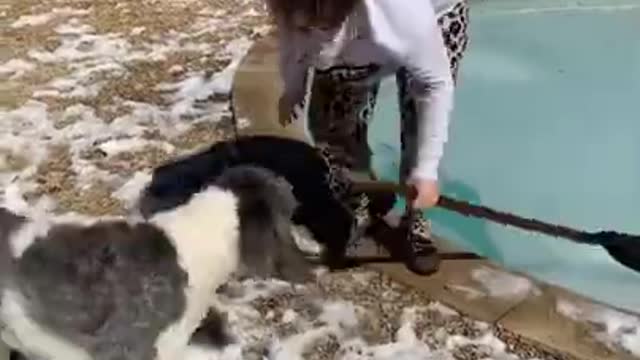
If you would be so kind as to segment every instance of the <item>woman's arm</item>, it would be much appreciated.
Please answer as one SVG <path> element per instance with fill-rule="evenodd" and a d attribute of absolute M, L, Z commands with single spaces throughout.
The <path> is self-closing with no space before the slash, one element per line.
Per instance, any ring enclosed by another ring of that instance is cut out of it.
<path fill-rule="evenodd" d="M 400 59 L 401 63 L 408 71 L 412 79 L 410 91 L 415 101 L 418 120 L 418 141 L 415 167 L 411 175 L 414 178 L 422 180 L 437 180 L 439 164 L 443 154 L 444 145 L 448 139 L 448 130 L 450 119 L 450 114 L 453 108 L 454 86 L 448 55 L 434 9 L 430 0 L 415 0 L 417 1 L 386 2 L 390 5 L 385 8 L 390 13 L 388 17 L 391 27 L 397 30 L 398 37 L 404 44 L 404 50 Z"/>

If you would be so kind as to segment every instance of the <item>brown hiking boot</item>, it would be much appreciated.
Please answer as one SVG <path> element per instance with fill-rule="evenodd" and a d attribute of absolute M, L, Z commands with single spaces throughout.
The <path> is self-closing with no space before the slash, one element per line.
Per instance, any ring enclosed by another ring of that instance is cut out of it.
<path fill-rule="evenodd" d="M 379 218 L 370 225 L 367 232 L 375 241 L 386 249 L 390 254 L 392 258 L 397 259 L 404 262 L 407 269 L 416 274 L 425 276 L 433 274 L 438 271 L 440 263 L 440 257 L 436 248 L 431 241 L 428 235 L 428 223 L 421 217 L 415 216 L 413 220 L 411 216 L 404 216 L 398 227 L 393 227 L 389 225 L 383 220 Z"/>

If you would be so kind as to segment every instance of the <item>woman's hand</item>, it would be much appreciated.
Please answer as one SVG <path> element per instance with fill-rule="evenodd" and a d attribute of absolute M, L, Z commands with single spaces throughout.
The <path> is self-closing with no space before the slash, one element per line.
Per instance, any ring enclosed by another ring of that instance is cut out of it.
<path fill-rule="evenodd" d="M 439 188 L 437 180 L 427 180 L 415 179 L 410 181 L 410 185 L 414 186 L 417 192 L 417 196 L 412 203 L 412 207 L 415 209 L 427 209 L 432 207 L 436 205 L 439 199 L 440 195 Z"/>

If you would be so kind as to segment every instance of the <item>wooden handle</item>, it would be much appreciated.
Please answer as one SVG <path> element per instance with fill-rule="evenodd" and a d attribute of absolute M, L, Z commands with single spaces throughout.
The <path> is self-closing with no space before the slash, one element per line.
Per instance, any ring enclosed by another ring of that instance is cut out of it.
<path fill-rule="evenodd" d="M 464 216 L 485 219 L 503 225 L 510 226 L 551 236 L 565 238 L 583 244 L 603 246 L 613 258 L 621 264 L 632 270 L 640 272 L 640 236 L 612 231 L 586 232 L 561 225 L 552 224 L 529 218 L 522 217 L 508 213 L 495 210 L 485 206 L 474 205 L 464 201 L 454 199 L 443 195 L 439 199 L 437 206 L 460 214 Z M 416 190 L 412 187 L 385 182 L 371 182 L 354 183 L 352 190 L 360 192 L 391 192 L 404 195 L 409 199 L 416 198 Z"/>
<path fill-rule="evenodd" d="M 538 220 L 526 218 L 504 212 L 499 211 L 483 206 L 473 204 L 442 195 L 438 201 L 437 206 L 460 214 L 469 217 L 481 218 L 493 221 L 500 224 L 511 226 L 526 230 L 538 232 L 552 236 L 561 237 L 581 242 L 593 235 L 564 226 L 547 223 Z M 391 182 L 367 181 L 353 184 L 352 190 L 358 192 L 392 192 L 401 194 L 409 199 L 415 198 L 417 194 L 416 189 L 410 186 L 397 184 Z"/>
<path fill-rule="evenodd" d="M 357 182 L 353 183 L 351 190 L 355 192 L 392 192 L 400 194 L 410 199 L 414 199 L 417 195 L 417 191 L 415 188 L 410 186 L 397 184 L 392 182 L 374 181 L 366 181 L 362 182 Z"/>

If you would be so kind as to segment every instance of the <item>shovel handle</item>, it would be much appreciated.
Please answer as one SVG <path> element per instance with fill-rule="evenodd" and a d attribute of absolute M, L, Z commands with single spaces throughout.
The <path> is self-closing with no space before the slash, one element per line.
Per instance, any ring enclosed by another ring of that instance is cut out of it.
<path fill-rule="evenodd" d="M 441 195 L 437 204 L 437 206 L 460 214 L 469 217 L 481 218 L 493 221 L 503 225 L 513 226 L 524 230 L 533 231 L 556 237 L 562 237 L 576 241 L 583 242 L 585 238 L 589 236 L 588 233 L 560 225 L 552 224 L 533 219 L 525 218 L 508 213 L 495 210 L 484 206 L 476 205 L 449 197 Z M 353 184 L 352 190 L 358 192 L 393 192 L 401 194 L 409 199 L 415 198 L 417 191 L 414 187 L 408 185 L 398 184 L 390 182 L 370 181 L 358 182 Z"/>
<path fill-rule="evenodd" d="M 505 212 L 495 210 L 485 206 L 476 205 L 442 195 L 439 199 L 437 206 L 460 214 L 464 216 L 486 219 L 499 224 L 510 226 L 551 236 L 569 239 L 582 244 L 603 246 L 613 258 L 621 264 L 634 271 L 640 272 L 640 236 L 612 231 L 603 231 L 592 233 L 575 229 L 561 225 L 553 224 L 530 218 L 526 218 Z M 358 192 L 382 192 L 387 193 L 391 192 L 401 194 L 410 200 L 417 195 L 416 189 L 410 186 L 387 182 L 366 181 L 354 183 L 352 190 Z"/>
<path fill-rule="evenodd" d="M 352 187 L 352 191 L 359 192 L 369 192 L 378 193 L 382 192 L 385 193 L 392 192 L 400 194 L 404 196 L 409 199 L 415 199 L 417 196 L 417 191 L 414 186 L 403 185 L 391 182 L 375 181 L 365 181 L 363 182 L 357 182 L 353 183 Z"/>

